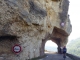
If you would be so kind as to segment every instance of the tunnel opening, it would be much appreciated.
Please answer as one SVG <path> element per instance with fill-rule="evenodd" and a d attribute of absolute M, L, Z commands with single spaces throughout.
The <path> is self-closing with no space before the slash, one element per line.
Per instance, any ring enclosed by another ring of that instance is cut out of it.
<path fill-rule="evenodd" d="M 57 53 L 58 52 L 58 45 L 55 39 L 42 39 L 42 44 L 41 44 L 41 48 L 40 48 L 40 56 L 44 56 L 45 54 L 47 54 L 47 53 L 51 53 L 51 51 L 49 51 L 46 48 L 47 43 L 49 46 L 48 46 L 49 48 L 52 49 L 52 52 Z M 57 50 L 54 52 L 54 49 Z M 47 50 L 47 53 L 45 53 L 46 51 Z M 55 45 L 55 48 L 54 48 L 54 45 Z M 50 47 L 50 46 L 52 46 Z M 52 48 L 51 47 L 52 47 Z"/>
<path fill-rule="evenodd" d="M 57 47 L 58 47 L 56 43 L 51 40 L 47 40 L 49 41 L 46 41 L 45 46 L 44 53 L 54 53 L 52 54 L 57 53 Z"/>
<path fill-rule="evenodd" d="M 13 52 L 12 53 L 12 48 L 14 45 L 19 43 L 20 42 L 16 39 L 19 37 L 12 35 L 6 35 L 4 36 L 0 36 L 0 55 L 5 54 L 5 53 L 8 54 L 12 54 Z"/>

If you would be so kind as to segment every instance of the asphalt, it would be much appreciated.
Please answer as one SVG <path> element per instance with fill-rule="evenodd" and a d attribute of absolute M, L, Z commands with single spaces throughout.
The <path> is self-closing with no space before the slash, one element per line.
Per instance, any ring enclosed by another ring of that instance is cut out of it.
<path fill-rule="evenodd" d="M 46 54 L 47 56 L 41 60 L 64 60 L 63 55 L 64 54 Z M 65 60 L 73 60 L 71 59 L 70 59 L 67 55 Z"/>

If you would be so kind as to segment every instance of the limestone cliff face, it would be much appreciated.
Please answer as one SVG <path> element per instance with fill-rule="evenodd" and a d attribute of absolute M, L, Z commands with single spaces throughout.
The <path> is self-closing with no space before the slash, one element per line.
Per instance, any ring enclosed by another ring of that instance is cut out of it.
<path fill-rule="evenodd" d="M 61 46 L 66 45 L 67 41 L 67 38 L 71 32 L 71 26 L 70 21 L 68 15 L 68 8 L 69 4 L 68 0 L 0 0 L 0 41 L 1 39 L 0 44 L 0 56 L 8 57 L 6 59 L 6 60 L 9 59 L 7 60 L 11 59 L 16 60 L 20 59 L 18 60 L 23 60 L 32 58 L 37 57 L 41 55 L 42 41 L 42 39 L 44 39 L 48 36 L 50 36 L 46 39 L 50 39 L 48 38 L 51 37 L 60 38 L 62 42 L 60 44 Z M 12 47 L 16 44 L 17 44 L 21 45 L 22 49 L 21 54 L 20 52 L 18 56 L 11 51 Z M 62 22 L 64 26 L 61 26 L 61 24 Z M 56 43 L 58 44 L 57 41 Z"/>

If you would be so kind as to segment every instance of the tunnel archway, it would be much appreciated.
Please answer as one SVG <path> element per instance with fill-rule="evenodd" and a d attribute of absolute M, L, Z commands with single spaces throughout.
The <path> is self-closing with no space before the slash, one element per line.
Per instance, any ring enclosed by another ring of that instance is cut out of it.
<path fill-rule="evenodd" d="M 56 43 L 51 40 L 47 40 L 45 44 L 45 47 L 44 51 L 45 49 L 44 53 L 57 53 L 57 47 L 58 47 Z"/>
<path fill-rule="evenodd" d="M 66 45 L 68 40 L 67 39 L 68 36 L 66 32 L 65 31 L 60 29 L 56 27 L 54 27 L 53 31 L 50 35 L 49 33 L 46 34 L 44 39 L 42 39 L 42 41 L 40 49 L 40 54 L 41 56 L 45 54 L 44 52 L 45 50 L 45 43 L 49 40 L 50 40 L 56 43 L 58 47 L 57 48 L 58 53 L 61 54 L 61 49 L 60 48 Z"/>
<path fill-rule="evenodd" d="M 45 45 L 48 40 L 50 40 L 55 43 L 58 47 L 56 47 L 59 48 L 59 43 L 57 43 L 61 40 L 59 39 L 43 39 L 42 42 L 40 50 L 41 48 L 40 53 L 41 56 L 45 54 L 44 51 L 45 53 Z M 57 49 L 58 53 L 60 51 Z M 54 44 L 53 43 L 53 45 L 54 45 Z"/>

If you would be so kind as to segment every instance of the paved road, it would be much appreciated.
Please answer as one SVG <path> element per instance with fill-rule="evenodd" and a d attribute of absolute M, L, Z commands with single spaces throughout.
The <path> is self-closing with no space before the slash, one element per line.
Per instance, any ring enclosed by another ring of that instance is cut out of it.
<path fill-rule="evenodd" d="M 48 55 L 44 58 L 42 59 L 45 60 L 64 60 L 63 57 L 63 55 L 61 54 L 46 54 Z M 67 56 L 65 60 L 73 60 L 71 59 L 68 57 Z"/>

